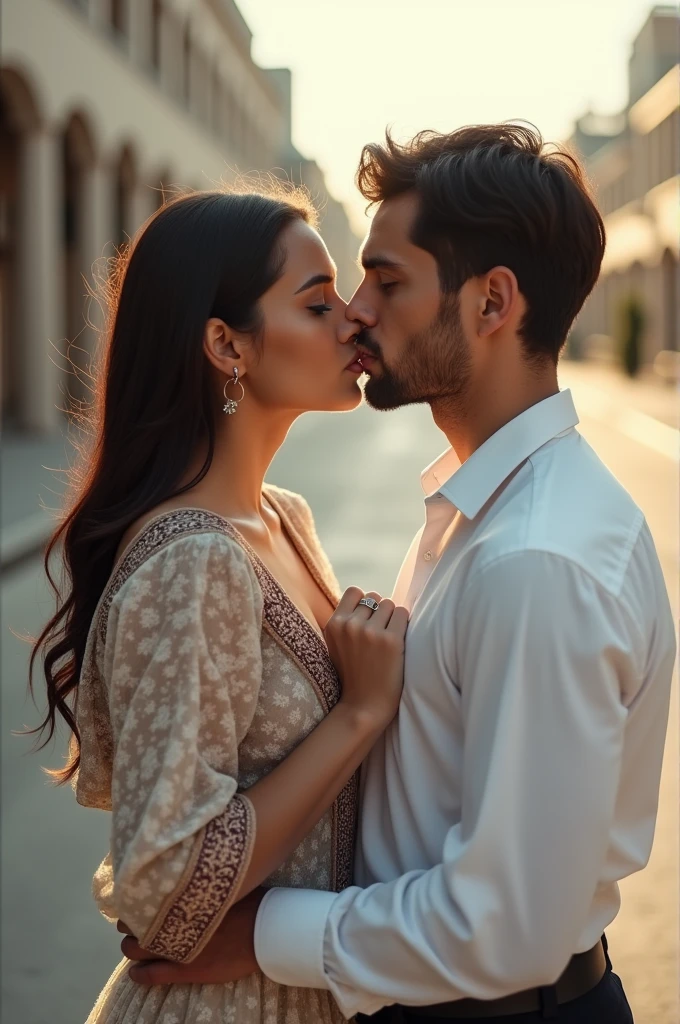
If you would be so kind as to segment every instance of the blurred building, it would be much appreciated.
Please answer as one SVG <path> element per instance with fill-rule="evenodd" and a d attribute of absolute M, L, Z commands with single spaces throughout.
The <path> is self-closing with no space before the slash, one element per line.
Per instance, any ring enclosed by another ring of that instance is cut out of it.
<path fill-rule="evenodd" d="M 582 339 L 595 339 L 595 348 L 606 352 L 616 334 L 621 304 L 631 294 L 641 299 L 645 322 L 643 361 L 651 363 L 661 350 L 677 351 L 680 344 L 678 265 L 678 210 L 680 173 L 680 113 L 679 20 L 676 6 L 655 6 L 634 41 L 629 62 L 629 97 L 626 109 L 608 118 L 587 112 L 576 123 L 570 143 L 584 158 L 605 222 L 608 238 L 600 282 L 580 315 L 576 329 Z"/>
<path fill-rule="evenodd" d="M 354 262 L 358 245 L 343 206 L 328 195 L 321 170 L 295 150 L 291 141 L 291 77 L 288 69 L 261 69 L 251 58 L 252 35 L 233 0 L 3 0 L 1 7 L 2 66 L 0 72 L 0 326 L 3 422 L 25 430 L 50 431 L 59 425 L 67 390 L 78 398 L 79 386 L 64 358 L 65 338 L 74 343 L 73 361 L 83 363 L 93 343 L 94 332 L 85 325 L 86 291 L 82 275 L 90 276 L 93 265 L 132 235 L 175 185 L 206 189 L 238 172 L 275 170 L 307 185 L 322 213 L 321 231 L 338 265 L 340 287 L 346 295 L 353 289 L 358 273 Z M 96 321 L 97 310 L 90 305 L 90 317 Z"/>

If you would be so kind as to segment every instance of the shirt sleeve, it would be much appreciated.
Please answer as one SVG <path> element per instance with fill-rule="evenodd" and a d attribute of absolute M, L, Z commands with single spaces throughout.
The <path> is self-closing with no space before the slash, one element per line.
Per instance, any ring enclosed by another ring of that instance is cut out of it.
<path fill-rule="evenodd" d="M 255 829 L 254 811 L 246 796 L 237 792 L 238 747 L 254 716 L 261 679 L 261 594 L 248 559 L 236 543 L 215 533 L 179 538 L 150 558 L 131 575 L 114 599 L 109 614 L 104 657 L 115 751 L 111 775 L 113 896 L 116 912 L 130 927 L 143 947 L 165 958 L 187 962 L 200 953 L 235 898 L 250 859 Z"/>
<path fill-rule="evenodd" d="M 646 718 L 645 734 L 655 750 L 662 749 L 666 718 L 659 694 L 643 694 L 640 633 L 619 596 L 603 589 L 581 566 L 545 552 L 519 552 L 496 561 L 470 579 L 463 590 L 455 624 L 455 685 L 459 688 L 464 725 L 462 819 L 448 831 L 439 865 L 362 889 L 353 886 L 337 896 L 274 890 L 263 901 L 256 925 L 256 953 L 262 970 L 278 983 L 329 987 L 347 1018 L 357 1012 L 372 1014 L 387 1004 L 423 1005 L 465 998 L 494 999 L 523 989 L 554 983 L 577 948 L 604 866 L 620 780 L 627 717 L 633 713 Z M 656 806 L 645 806 L 645 826 L 654 820 Z"/>

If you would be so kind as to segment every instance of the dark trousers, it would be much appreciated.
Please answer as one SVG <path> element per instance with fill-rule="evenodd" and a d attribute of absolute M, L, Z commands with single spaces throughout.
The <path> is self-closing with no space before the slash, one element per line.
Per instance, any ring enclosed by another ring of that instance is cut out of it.
<path fill-rule="evenodd" d="M 587 993 L 557 1007 L 556 1016 L 549 1017 L 561 1024 L 633 1024 L 633 1015 L 619 978 L 613 971 L 607 953 L 607 970 L 600 982 Z M 359 1015 L 357 1021 L 363 1024 L 445 1024 L 447 1018 L 435 1018 L 418 1014 L 418 1007 L 388 1007 L 370 1017 Z M 453 1024 L 541 1024 L 548 1018 L 539 1011 L 523 1014 L 484 1018 L 448 1018 Z"/>

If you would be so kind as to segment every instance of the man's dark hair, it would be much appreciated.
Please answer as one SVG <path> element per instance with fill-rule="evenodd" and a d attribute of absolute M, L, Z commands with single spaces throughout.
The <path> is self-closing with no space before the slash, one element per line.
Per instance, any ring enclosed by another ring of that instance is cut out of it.
<path fill-rule="evenodd" d="M 408 143 L 398 144 L 387 131 L 385 144 L 368 144 L 363 149 L 356 180 L 362 195 L 374 204 L 413 191 L 420 201 L 410 240 L 436 257 L 443 291 L 456 293 L 469 278 L 481 275 L 498 265 L 506 266 L 514 272 L 528 308 L 519 330 L 529 357 L 557 359 L 571 325 L 598 278 L 605 245 L 605 227 L 591 195 L 584 171 L 574 156 L 561 150 L 547 150 L 539 132 L 530 125 L 509 124 L 468 126 L 448 134 L 423 130 Z"/>

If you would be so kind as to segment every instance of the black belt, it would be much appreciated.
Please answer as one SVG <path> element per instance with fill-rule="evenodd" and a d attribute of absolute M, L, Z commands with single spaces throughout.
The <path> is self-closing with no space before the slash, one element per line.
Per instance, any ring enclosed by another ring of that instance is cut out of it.
<path fill-rule="evenodd" d="M 554 985 L 526 990 L 495 1000 L 462 999 L 453 1002 L 421 1007 L 400 1007 L 405 1024 L 423 1017 L 434 1018 L 488 1018 L 535 1012 L 542 1012 L 544 1018 L 548 1019 L 557 1016 L 557 1007 L 587 993 L 600 982 L 609 964 L 606 941 L 604 936 L 592 949 L 572 957 L 565 970 Z"/>

